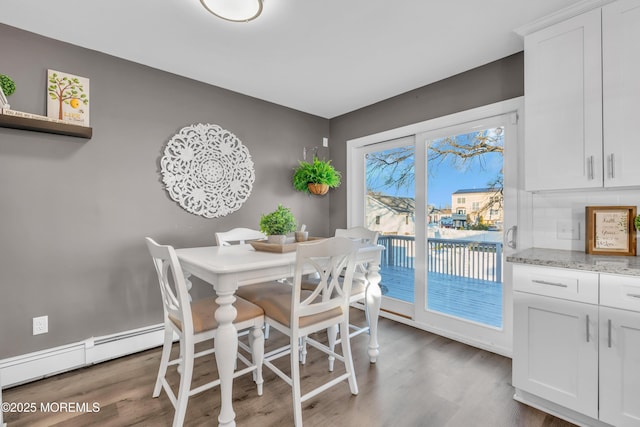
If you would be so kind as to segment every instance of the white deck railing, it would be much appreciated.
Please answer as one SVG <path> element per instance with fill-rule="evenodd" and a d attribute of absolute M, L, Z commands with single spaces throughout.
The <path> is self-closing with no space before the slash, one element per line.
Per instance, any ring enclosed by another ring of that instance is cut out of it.
<path fill-rule="evenodd" d="M 428 238 L 427 243 L 428 254 L 427 259 L 428 272 L 432 272 L 455 276 L 498 282 L 502 282 L 502 242 L 489 242 L 469 240 L 459 240 L 435 238 Z M 378 244 L 384 245 L 386 249 L 383 253 L 382 265 L 414 268 L 415 252 L 415 236 L 383 235 L 378 238 Z"/>

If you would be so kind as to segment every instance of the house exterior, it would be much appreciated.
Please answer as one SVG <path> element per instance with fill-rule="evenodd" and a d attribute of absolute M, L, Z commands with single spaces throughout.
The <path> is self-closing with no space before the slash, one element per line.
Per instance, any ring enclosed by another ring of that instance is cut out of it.
<path fill-rule="evenodd" d="M 452 195 L 452 208 L 454 224 L 456 228 L 471 225 L 483 224 L 501 226 L 504 221 L 502 188 L 481 188 L 477 189 L 462 189 L 455 191 Z"/>
<path fill-rule="evenodd" d="M 366 208 L 366 225 L 369 229 L 378 231 L 380 234 L 415 235 L 415 201 L 413 198 L 392 196 L 375 193 L 370 193 L 367 195 Z"/>

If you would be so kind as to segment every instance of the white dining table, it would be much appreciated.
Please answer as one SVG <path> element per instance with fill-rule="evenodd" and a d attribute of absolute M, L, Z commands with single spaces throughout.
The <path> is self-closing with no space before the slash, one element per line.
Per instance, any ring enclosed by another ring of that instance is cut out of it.
<path fill-rule="evenodd" d="M 215 342 L 216 361 L 220 378 L 221 406 L 220 414 L 218 418 L 219 426 L 230 427 L 235 426 L 235 414 L 232 404 L 232 389 L 236 355 L 238 348 L 238 334 L 233 322 L 237 314 L 233 304 L 236 299 L 234 295 L 238 287 L 245 285 L 292 276 L 295 268 L 296 252 L 277 253 L 264 251 L 257 251 L 249 244 L 229 246 L 213 246 L 177 249 L 176 252 L 187 281 L 192 276 L 200 278 L 213 286 L 217 294 L 216 302 L 220 305 L 215 314 L 218 326 Z M 367 265 L 366 277 L 369 282 L 366 301 L 370 327 L 368 353 L 371 363 L 375 363 L 379 354 L 377 335 L 378 316 L 380 311 L 381 293 L 379 285 L 381 278 L 379 273 L 381 256 L 384 246 L 364 244 L 358 249 L 357 260 Z"/>

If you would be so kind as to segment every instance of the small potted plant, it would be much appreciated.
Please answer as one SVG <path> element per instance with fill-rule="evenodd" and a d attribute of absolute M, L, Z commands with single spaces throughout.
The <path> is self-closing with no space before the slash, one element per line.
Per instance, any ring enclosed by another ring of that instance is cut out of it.
<path fill-rule="evenodd" d="M 279 204 L 276 210 L 270 213 L 262 215 L 260 219 L 260 230 L 267 235 L 269 243 L 273 243 L 284 244 L 286 241 L 286 234 L 295 231 L 297 227 L 296 220 L 290 209 Z"/>
<path fill-rule="evenodd" d="M 341 174 L 330 164 L 330 160 L 326 161 L 314 157 L 313 162 L 308 162 L 300 161 L 298 167 L 295 168 L 293 178 L 293 185 L 296 190 L 310 194 L 323 195 L 327 193 L 330 188 L 335 188 L 339 186 L 341 182 Z"/>
<path fill-rule="evenodd" d="M 8 76 L 0 73 L 0 108 L 11 108 L 7 101 L 7 97 L 13 94 L 16 88 L 15 82 Z"/>

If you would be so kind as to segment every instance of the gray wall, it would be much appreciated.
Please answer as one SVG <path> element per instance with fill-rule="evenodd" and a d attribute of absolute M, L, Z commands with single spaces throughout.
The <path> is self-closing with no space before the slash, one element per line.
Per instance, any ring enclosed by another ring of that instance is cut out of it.
<path fill-rule="evenodd" d="M 502 59 L 403 94 L 344 115 L 331 119 L 331 153 L 332 163 L 338 170 L 346 171 L 346 142 L 352 139 L 478 107 L 524 95 L 524 56 L 521 52 Z M 347 189 L 344 185 L 331 192 L 331 205 L 330 209 L 331 229 L 346 227 L 347 220 Z M 346 172 L 344 178 L 346 183 Z"/>
<path fill-rule="evenodd" d="M 49 68 L 90 78 L 92 140 L 0 128 L 0 359 L 161 322 L 161 303 L 155 274 L 143 240 L 146 235 L 177 247 L 215 244 L 213 232 L 239 226 L 257 228 L 260 215 L 274 209 L 279 201 L 290 208 L 315 236 L 331 235 L 328 221 L 329 197 L 313 198 L 293 190 L 290 180 L 293 168 L 302 157 L 302 146 L 317 147 L 328 134 L 330 121 L 95 52 L 0 25 L 0 73 L 14 77 L 18 90 L 9 99 L 12 109 L 46 115 L 45 76 Z M 256 178 L 251 197 L 240 210 L 224 218 L 207 219 L 187 213 L 169 198 L 160 181 L 159 160 L 167 140 L 181 128 L 194 123 L 215 123 L 236 134 L 250 151 L 255 164 Z M 32 336 L 32 317 L 49 315 L 49 334 Z M 206 284 L 195 283 L 196 295 L 212 292 Z"/>

